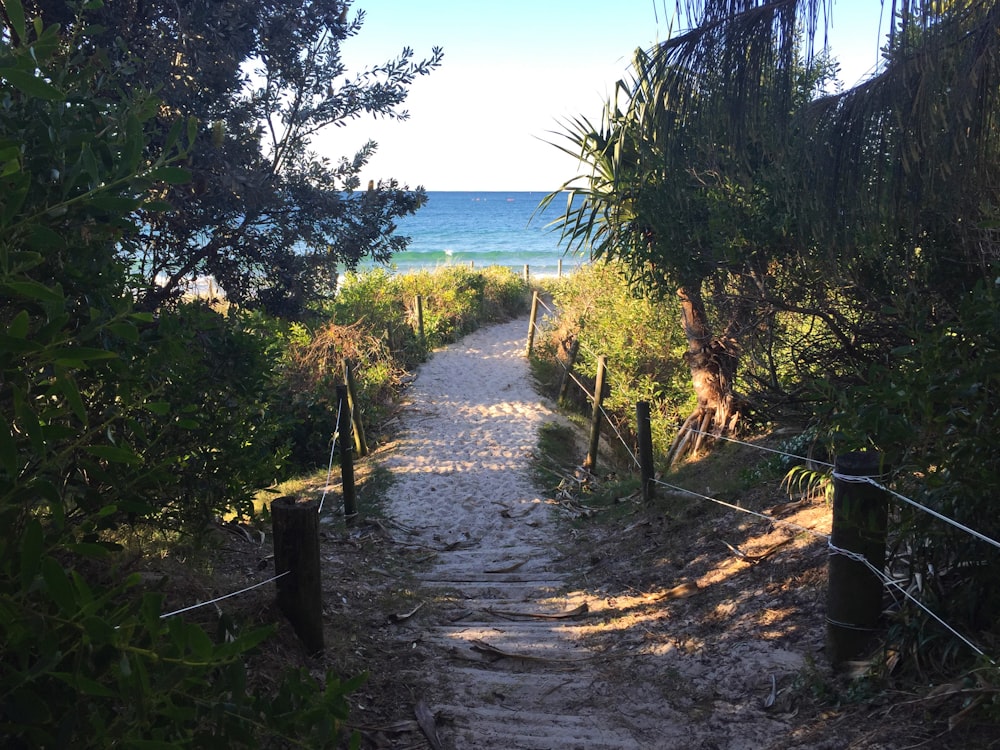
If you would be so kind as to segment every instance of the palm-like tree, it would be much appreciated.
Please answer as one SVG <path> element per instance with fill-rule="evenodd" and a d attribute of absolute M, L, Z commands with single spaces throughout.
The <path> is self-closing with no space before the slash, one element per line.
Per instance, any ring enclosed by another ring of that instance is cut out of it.
<path fill-rule="evenodd" d="M 732 390 L 743 335 L 757 326 L 767 310 L 781 309 L 781 292 L 775 280 L 795 285 L 780 269 L 791 260 L 808 267 L 810 279 L 826 279 L 840 303 L 873 309 L 888 301 L 919 264 L 923 279 L 933 278 L 941 293 L 965 285 L 995 258 L 989 223 L 1000 211 L 1000 5 L 986 0 L 893 0 L 893 31 L 881 71 L 867 82 L 832 96 L 814 97 L 825 68 L 812 65 L 812 41 L 827 20 L 827 4 L 818 0 L 691 0 L 684 6 L 693 28 L 654 49 L 637 53 L 631 80 L 621 81 L 598 126 L 581 117 L 568 123 L 563 146 L 589 169 L 546 199 L 568 192 L 570 197 L 559 225 L 570 248 L 586 249 L 596 258 L 621 258 L 637 287 L 653 295 L 678 294 L 698 408 L 684 427 L 698 427 L 699 440 L 689 443 L 683 429 L 675 444 L 674 457 L 687 445 L 697 446 L 703 434 L 731 429 L 739 410 Z M 819 316 L 853 355 L 876 335 L 864 313 Z"/>

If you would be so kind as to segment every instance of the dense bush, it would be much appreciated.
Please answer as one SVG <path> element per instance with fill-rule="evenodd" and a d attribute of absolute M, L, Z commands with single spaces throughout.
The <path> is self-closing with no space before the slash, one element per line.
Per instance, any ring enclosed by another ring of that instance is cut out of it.
<path fill-rule="evenodd" d="M 413 305 L 417 295 L 422 298 L 423 320 L 427 346 L 432 349 L 453 341 L 485 323 L 503 320 L 526 309 L 527 299 L 527 286 L 511 269 L 494 267 L 480 271 L 460 266 L 446 266 L 432 271 L 419 271 L 401 276 L 402 291 L 408 304 Z"/>
<path fill-rule="evenodd" d="M 121 576 L 122 556 L 112 531 L 123 524 L 152 522 L 196 529 L 209 513 L 230 505 L 272 475 L 280 450 L 261 399 L 271 351 L 265 340 L 245 329 L 239 317 L 224 318 L 198 305 L 138 315 L 125 289 L 127 270 L 116 261 L 117 242 L 138 229 L 132 221 L 135 208 L 166 209 L 154 200 L 164 181 L 185 179 L 169 162 L 189 147 L 191 134 L 174 131 L 163 154 L 147 153 L 144 126 L 159 107 L 154 99 L 123 100 L 101 54 L 25 18 L 19 1 L 7 0 L 3 7 L 17 38 L 0 37 L 0 382 L 0 690 L 0 739 L 5 747 L 252 747 L 273 737 L 290 737 L 314 747 L 332 744 L 346 712 L 345 687 L 330 675 L 325 686 L 293 673 L 275 691 L 249 690 L 242 659 L 268 632 L 236 626 L 218 639 L 180 618 L 161 619 L 159 594 L 141 590 L 137 576 Z"/>
<path fill-rule="evenodd" d="M 426 358 L 430 349 L 450 342 L 485 323 L 506 319 L 523 312 L 527 306 L 527 286 L 512 270 L 497 267 L 477 270 L 455 267 L 398 276 L 383 268 L 346 275 L 334 299 L 325 304 L 309 324 L 284 325 L 258 318 L 261 328 L 269 327 L 284 344 L 268 401 L 269 417 L 278 424 L 290 448 L 291 469 L 303 471 L 325 462 L 337 419 L 336 385 L 344 383 L 344 361 L 351 362 L 363 424 L 376 427 L 385 419 L 407 372 Z M 422 297 L 425 339 L 421 340 L 417 332 L 416 296 Z"/>
<path fill-rule="evenodd" d="M 564 362 L 572 339 L 578 340 L 580 345 L 575 371 L 589 391 L 593 391 L 598 355 L 606 355 L 609 386 L 605 403 L 606 410 L 626 437 L 634 433 L 635 403 L 641 400 L 650 402 L 654 450 L 665 453 L 677 428 L 693 407 L 693 396 L 689 383 L 690 375 L 682 356 L 687 344 L 680 329 L 678 306 L 671 301 L 653 301 L 635 298 L 614 263 L 595 263 L 548 285 L 557 316 L 544 323 L 544 334 L 538 342 L 538 373 L 548 389 L 555 390 L 564 370 L 556 361 Z M 586 414 L 590 409 L 583 391 L 574 385 L 570 387 L 569 401 Z"/>
<path fill-rule="evenodd" d="M 873 366 L 865 374 L 865 384 L 846 392 L 831 394 L 831 428 L 836 444 L 848 449 L 867 448 L 882 451 L 902 494 L 995 540 L 1000 539 L 1000 519 L 996 511 L 996 499 L 1000 494 L 1000 461 L 995 438 L 1000 432 L 1000 291 L 995 283 L 980 283 L 958 300 L 949 313 L 940 303 L 935 306 L 936 323 L 911 330 L 911 344 L 894 349 L 891 359 Z M 946 620 L 970 635 L 994 631 L 1000 612 L 1000 595 L 995 584 L 1000 572 L 1000 550 L 903 502 L 896 505 L 891 564 L 902 579 L 922 582 L 917 592 L 925 603 Z M 897 619 L 895 647 L 906 649 L 914 664 L 925 666 L 946 654 L 967 658 L 971 654 L 936 623 L 903 610 Z"/>

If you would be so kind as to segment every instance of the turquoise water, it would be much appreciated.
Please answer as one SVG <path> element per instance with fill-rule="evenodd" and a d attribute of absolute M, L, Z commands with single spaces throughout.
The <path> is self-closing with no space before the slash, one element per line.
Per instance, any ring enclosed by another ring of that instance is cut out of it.
<path fill-rule="evenodd" d="M 581 256 L 565 255 L 558 242 L 558 233 L 546 226 L 559 216 L 565 204 L 557 200 L 547 212 L 533 216 L 545 194 L 541 192 L 430 192 L 427 204 L 414 215 L 399 220 L 397 233 L 413 238 L 408 250 L 393 257 L 392 266 L 400 272 L 434 268 L 447 265 L 473 265 L 478 268 L 494 265 L 509 266 L 520 272 L 527 263 L 532 276 L 556 276 L 560 259 L 565 274 L 586 260 Z"/>

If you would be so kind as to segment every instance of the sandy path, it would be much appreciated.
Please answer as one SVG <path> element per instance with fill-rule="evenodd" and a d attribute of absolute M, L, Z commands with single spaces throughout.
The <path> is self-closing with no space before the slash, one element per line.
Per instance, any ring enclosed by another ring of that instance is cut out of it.
<path fill-rule="evenodd" d="M 528 469 L 540 425 L 558 417 L 533 389 L 523 352 L 527 319 L 482 329 L 434 355 L 420 369 L 403 408 L 401 437 L 385 463 L 395 476 L 387 507 L 388 515 L 408 533 L 405 541 L 439 550 L 434 565 L 420 577 L 429 601 L 429 617 L 409 634 L 424 652 L 422 681 L 433 682 L 424 699 L 441 723 L 439 732 L 446 748 L 633 748 L 663 746 L 663 715 L 654 740 L 647 716 L 631 720 L 608 687 L 601 655 L 588 652 L 575 637 L 581 621 L 512 618 L 511 612 L 565 612 L 586 601 L 582 594 L 567 592 L 555 547 L 559 523 L 532 483 Z M 488 653 L 490 647 L 529 658 L 507 658 Z"/>

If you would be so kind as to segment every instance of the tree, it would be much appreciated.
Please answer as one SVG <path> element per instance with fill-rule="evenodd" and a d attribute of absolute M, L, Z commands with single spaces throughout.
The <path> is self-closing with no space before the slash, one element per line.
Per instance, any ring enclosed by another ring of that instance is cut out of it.
<path fill-rule="evenodd" d="M 154 91 L 162 103 L 157 114 L 158 133 L 150 147 L 157 148 L 178 118 L 197 118 L 200 136 L 183 166 L 191 172 L 190 182 L 164 190 L 160 198 L 176 210 L 169 213 L 138 212 L 140 230 L 121 239 L 121 261 L 133 271 L 141 306 L 151 310 L 178 296 L 193 277 L 213 277 L 232 302 L 295 314 L 311 301 L 333 291 L 339 266 L 353 267 L 365 255 L 384 261 L 407 246 L 407 239 L 393 235 L 395 218 L 414 212 L 426 199 L 422 189 L 410 190 L 390 178 L 359 191 L 359 173 L 375 149 L 375 143 L 364 144 L 354 156 L 334 163 L 310 150 L 310 138 L 323 129 L 369 115 L 405 119 L 404 103 L 410 84 L 439 65 L 443 54 L 436 47 L 425 60 L 415 60 L 412 49 L 404 49 L 397 58 L 350 77 L 341 59 L 340 46 L 359 32 L 365 14 L 349 17 L 349 0 L 131 0 L 91 10 L 86 19 L 91 47 L 109 51 L 116 74 L 133 91 Z M 35 11 L 71 31 L 75 20 L 68 5 L 36 0 Z"/>
<path fill-rule="evenodd" d="M 591 170 L 563 186 L 572 195 L 561 223 L 564 241 L 595 255 L 624 259 L 640 293 L 679 295 L 699 407 L 686 424 L 719 434 L 734 424 L 733 384 L 743 352 L 761 332 L 773 342 L 781 314 L 799 316 L 822 330 L 823 347 L 810 347 L 810 354 L 826 359 L 796 366 L 803 374 L 823 369 L 837 377 L 855 376 L 906 334 L 885 312 L 899 295 L 916 296 L 929 278 L 943 295 L 947 279 L 958 289 L 968 287 L 967 271 L 989 265 L 988 238 L 981 227 L 996 216 L 996 177 L 997 7 L 991 3 L 902 3 L 882 73 L 860 87 L 830 96 L 815 96 L 831 70 L 828 62 L 812 55 L 812 40 L 824 20 L 819 2 L 704 1 L 685 4 L 692 29 L 636 57 L 632 79 L 621 83 L 598 128 L 583 118 L 569 123 L 567 149 Z M 778 385 L 773 372 L 758 380 L 774 390 Z M 962 246 L 957 268 L 952 252 Z"/>
<path fill-rule="evenodd" d="M 794 109 L 803 106 L 831 69 L 824 61 L 810 68 L 794 59 L 791 97 L 774 97 L 758 116 L 762 124 L 753 126 L 754 148 L 741 153 L 734 148 L 721 110 L 729 106 L 726 81 L 707 71 L 695 76 L 660 49 L 636 52 L 631 80 L 620 82 L 598 128 L 582 117 L 571 123 L 566 136 L 571 144 L 563 149 L 578 157 L 591 172 L 569 181 L 546 201 L 568 190 L 567 210 L 560 221 L 563 239 L 572 248 L 588 247 L 593 257 L 622 259 L 635 289 L 641 294 L 678 297 L 688 350 L 685 356 L 699 404 L 679 433 L 670 457 L 678 457 L 689 447 L 697 451 L 707 433 L 721 434 L 733 428 L 741 412 L 733 388 L 742 346 L 772 306 L 765 298 L 774 282 L 777 260 L 793 249 L 783 237 L 783 215 L 775 209 L 772 189 L 779 156 L 777 134 Z"/>

